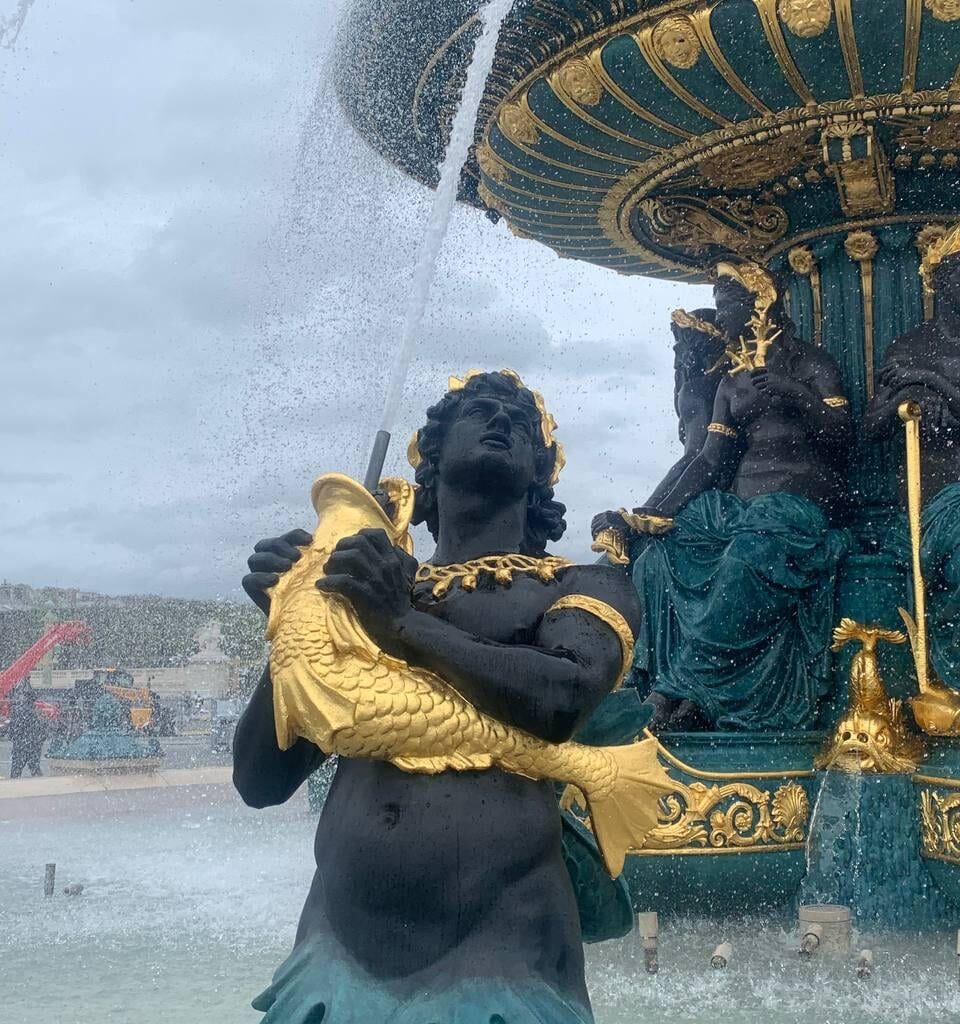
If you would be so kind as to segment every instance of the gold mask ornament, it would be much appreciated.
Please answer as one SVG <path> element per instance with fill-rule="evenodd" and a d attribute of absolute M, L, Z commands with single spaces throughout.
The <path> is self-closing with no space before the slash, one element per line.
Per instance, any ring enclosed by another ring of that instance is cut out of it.
<path fill-rule="evenodd" d="M 960 223 L 940 238 L 932 243 L 926 250 L 921 261 L 920 273 L 923 281 L 924 290 L 930 295 L 935 294 L 933 279 L 935 271 L 942 261 L 948 257 L 960 253 Z"/>
<path fill-rule="evenodd" d="M 749 324 L 752 333 L 749 338 L 739 337 L 739 350 L 727 349 L 727 355 L 732 364 L 731 374 L 746 370 L 752 370 L 765 367 L 767 351 L 782 333 L 781 329 L 774 330 L 774 325 L 770 322 L 769 313 L 777 299 L 778 293 L 772 276 L 757 263 L 750 261 L 738 262 L 724 261 L 715 266 L 717 278 L 725 277 L 734 280 L 755 297 L 754 312 Z"/>
<path fill-rule="evenodd" d="M 543 397 L 540 393 L 526 386 L 519 375 L 515 371 L 506 368 L 499 371 L 501 375 L 511 380 L 517 387 L 527 390 L 532 396 L 539 415 L 542 437 L 545 447 L 554 451 L 554 463 L 548 485 L 554 488 L 567 461 L 563 447 L 556 439 L 554 433 L 557 428 L 557 423 L 554 417 L 547 411 Z M 463 390 L 469 381 L 488 372 L 480 369 L 471 369 L 462 378 L 454 376 L 448 377 L 448 392 Z M 415 431 L 408 446 L 407 453 L 409 463 L 416 470 L 424 460 L 419 448 L 419 431 Z"/>

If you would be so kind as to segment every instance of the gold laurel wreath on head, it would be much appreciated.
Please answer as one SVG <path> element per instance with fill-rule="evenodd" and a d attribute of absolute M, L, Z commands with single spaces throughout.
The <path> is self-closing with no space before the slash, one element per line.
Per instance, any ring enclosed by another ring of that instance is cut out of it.
<path fill-rule="evenodd" d="M 940 238 L 929 245 L 922 257 L 920 271 L 924 288 L 931 296 L 935 292 L 933 279 L 936 269 L 945 258 L 960 253 L 960 223 L 948 231 Z"/>
<path fill-rule="evenodd" d="M 553 415 L 548 412 L 542 394 L 526 386 L 519 374 L 511 369 L 505 368 L 499 371 L 501 375 L 508 378 L 519 388 L 527 390 L 532 396 L 539 415 L 542 437 L 545 447 L 554 449 L 554 463 L 548 486 L 555 486 L 566 463 L 564 448 L 555 437 L 557 423 Z M 469 381 L 488 372 L 480 369 L 471 369 L 463 377 L 449 376 L 447 386 L 449 392 L 463 390 Z M 407 450 L 408 462 L 416 470 L 424 459 L 419 448 L 419 430 L 413 434 Z"/>
<path fill-rule="evenodd" d="M 671 323 L 682 329 L 692 329 L 712 337 L 724 338 L 722 331 L 713 324 L 690 313 L 683 309 L 675 309 L 671 315 Z"/>

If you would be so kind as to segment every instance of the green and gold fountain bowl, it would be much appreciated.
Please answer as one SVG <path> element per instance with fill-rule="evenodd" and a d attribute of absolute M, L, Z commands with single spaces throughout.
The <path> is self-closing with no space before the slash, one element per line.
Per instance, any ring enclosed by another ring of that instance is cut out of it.
<path fill-rule="evenodd" d="M 541 241 L 560 254 L 630 273 L 699 280 L 712 262 L 731 251 L 769 262 L 833 230 L 956 217 L 960 211 L 960 2 L 954 0 L 734 0 L 644 3 L 633 0 L 519 0 L 505 26 L 477 129 L 476 153 L 464 176 L 462 197 L 501 214 L 518 234 Z M 476 0 L 438 4 L 423 0 L 361 0 L 353 9 L 340 53 L 340 92 L 362 133 L 398 164 L 427 183 L 433 182 L 462 79 L 464 63 L 478 28 Z"/>

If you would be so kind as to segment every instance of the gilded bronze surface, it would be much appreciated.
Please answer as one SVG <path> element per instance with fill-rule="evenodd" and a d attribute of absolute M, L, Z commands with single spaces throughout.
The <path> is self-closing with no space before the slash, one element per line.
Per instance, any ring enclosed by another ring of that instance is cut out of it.
<path fill-rule="evenodd" d="M 954 792 L 943 793 L 932 787 L 924 786 L 920 791 L 920 816 L 922 852 L 925 857 L 960 865 L 960 793 Z"/>
<path fill-rule="evenodd" d="M 537 557 L 518 554 L 487 555 L 464 563 L 445 565 L 434 565 L 426 562 L 421 564 L 416 575 L 416 582 L 421 583 L 429 582 L 433 584 L 432 593 L 438 600 L 446 595 L 454 583 L 458 583 L 462 589 L 469 592 L 475 590 L 483 577 L 490 577 L 495 584 L 509 586 L 517 573 L 536 576 L 541 582 L 552 582 L 560 570 L 572 564 L 569 560 L 556 556 Z"/>
<path fill-rule="evenodd" d="M 906 636 L 900 632 L 857 623 L 850 619 L 843 619 L 834 632 L 833 650 L 838 651 L 851 641 L 861 644 L 850 666 L 850 704 L 839 722 L 829 743 L 816 760 L 816 767 L 853 773 L 898 774 L 915 772 L 923 755 L 923 747 L 918 737 L 910 733 L 904 720 L 902 701 L 889 698 L 880 673 L 877 658 L 877 645 L 880 641 L 896 644 L 906 643 Z"/>
<path fill-rule="evenodd" d="M 825 32 L 832 20 L 832 8 L 830 0 L 778 0 L 778 13 L 782 21 L 793 34 L 801 38 L 814 38 Z"/>
<path fill-rule="evenodd" d="M 920 406 L 914 402 L 903 402 L 898 411 L 904 424 L 906 436 L 908 521 L 910 529 L 914 598 L 914 616 L 904 608 L 899 609 L 910 639 L 918 685 L 919 695 L 910 701 L 915 719 L 922 730 L 930 735 L 953 736 L 960 735 L 960 693 L 947 687 L 932 676 L 929 659 L 926 611 L 926 591 L 921 562 L 922 499 L 921 478 Z"/>
<path fill-rule="evenodd" d="M 695 855 L 771 852 L 801 849 L 806 840 L 810 814 L 810 805 L 805 789 L 795 781 L 785 781 L 773 792 L 738 778 L 709 784 L 674 782 L 674 789 L 660 799 L 658 824 L 648 833 L 642 846 L 631 850 L 633 856 Z M 583 806 L 575 790 L 568 789 L 564 796 L 564 806 L 569 809 Z M 661 744 L 660 753 L 665 760 L 675 761 Z M 588 816 L 583 822 L 593 827 Z"/>
<path fill-rule="evenodd" d="M 425 774 L 489 769 L 494 766 L 533 779 L 553 779 L 573 786 L 586 797 L 606 866 L 613 877 L 619 875 L 628 849 L 643 844 L 647 832 L 657 824 L 657 797 L 674 787 L 659 761 L 657 741 L 647 739 L 624 747 L 589 747 L 574 743 L 552 744 L 482 714 L 439 677 L 380 651 L 362 627 L 350 603 L 339 595 L 319 591 L 315 584 L 338 541 L 365 528 L 381 528 L 395 544 L 405 546 L 413 507 L 413 488 L 402 481 L 387 482 L 380 487 L 399 499 L 392 519 L 359 483 L 333 473 L 315 482 L 312 495 L 319 519 L 311 545 L 272 589 L 267 635 L 271 643 L 270 668 L 277 741 L 281 750 L 288 750 L 302 736 L 326 753 L 388 761 L 405 772 Z"/>

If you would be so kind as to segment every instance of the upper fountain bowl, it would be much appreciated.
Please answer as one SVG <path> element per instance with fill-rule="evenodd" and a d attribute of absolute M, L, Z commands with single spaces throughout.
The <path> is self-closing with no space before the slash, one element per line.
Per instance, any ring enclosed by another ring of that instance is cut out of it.
<path fill-rule="evenodd" d="M 768 262 L 825 232 L 960 217 L 960 2 L 954 0 L 549 0 L 519 0 L 505 24 L 476 129 L 476 147 L 461 182 L 461 198 L 502 215 L 517 234 L 538 240 L 565 257 L 583 259 L 624 273 L 697 280 L 719 259 L 732 253 Z M 432 186 L 479 25 L 480 0 L 356 0 L 341 31 L 337 73 L 340 97 L 361 133 L 393 162 Z"/>

